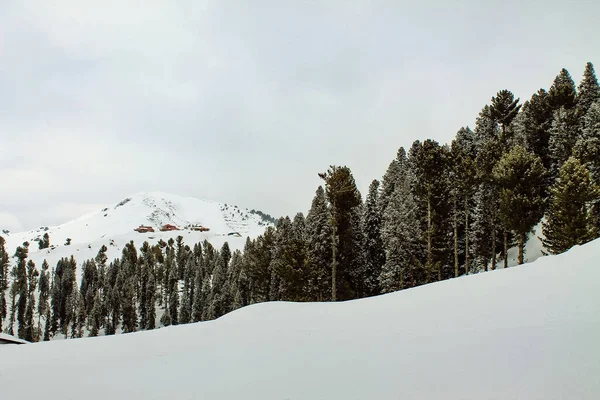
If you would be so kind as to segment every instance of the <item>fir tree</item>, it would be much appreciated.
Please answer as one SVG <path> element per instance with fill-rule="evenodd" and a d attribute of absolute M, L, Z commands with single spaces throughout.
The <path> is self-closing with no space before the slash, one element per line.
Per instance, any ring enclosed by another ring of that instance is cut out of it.
<path fill-rule="evenodd" d="M 500 195 L 500 218 L 506 231 L 512 231 L 517 235 L 519 252 L 518 259 L 519 264 L 523 264 L 523 253 L 527 234 L 540 219 L 543 213 L 543 199 L 541 191 L 541 184 L 546 173 L 539 157 L 526 151 L 523 147 L 516 146 L 503 156 L 493 170 L 494 179 L 498 182 L 501 188 Z"/>
<path fill-rule="evenodd" d="M 386 293 L 418 285 L 424 282 L 424 275 L 416 256 L 423 250 L 420 240 L 422 234 L 417 212 L 418 208 L 411 192 L 410 185 L 410 179 L 406 174 L 402 182 L 398 182 L 383 217 L 382 239 L 384 245 L 386 258 L 379 277 L 381 292 Z"/>
<path fill-rule="evenodd" d="M 387 207 L 388 202 L 389 202 L 398 182 L 401 182 L 405 173 L 408 168 L 408 160 L 406 150 L 401 146 L 397 153 L 396 159 L 392 161 L 383 177 L 381 184 L 381 192 L 379 196 L 379 209 L 383 212 Z"/>
<path fill-rule="evenodd" d="M 376 295 L 380 293 L 379 282 L 379 277 L 382 267 L 385 263 L 385 253 L 381 236 L 382 228 L 382 213 L 379 208 L 380 204 L 378 197 L 379 185 L 379 181 L 373 180 L 369 188 L 363 216 L 363 224 L 365 236 L 366 281 L 365 284 L 366 290 L 365 295 L 370 296 Z"/>
<path fill-rule="evenodd" d="M 450 218 L 449 178 L 450 169 L 449 160 L 449 150 L 432 140 L 427 140 L 422 143 L 417 141 L 412 145 L 409 157 L 413 174 L 412 189 L 416 199 L 423 227 L 424 241 L 426 245 L 425 260 L 424 264 L 429 276 L 428 281 L 442 280 L 446 273 L 443 266 L 448 266 L 450 242 L 449 244 Z"/>
<path fill-rule="evenodd" d="M 331 298 L 331 281 L 330 277 L 331 257 L 331 240 L 332 228 L 330 222 L 330 216 L 324 190 L 320 185 L 317 190 L 310 209 L 306 219 L 307 241 L 307 264 L 309 269 L 308 290 L 311 299 L 317 301 L 323 301 Z M 245 257 L 248 252 L 245 250 Z"/>
<path fill-rule="evenodd" d="M 43 341 L 49 341 L 51 336 L 51 332 L 52 316 L 49 307 L 46 311 L 45 318 L 44 330 Z"/>
<path fill-rule="evenodd" d="M 498 123 L 502 131 L 501 139 L 505 144 L 507 140 L 507 133 L 506 129 L 511 123 L 517 115 L 521 107 L 518 103 L 520 99 L 514 99 L 513 93 L 508 90 L 500 90 L 491 100 L 490 115 L 492 119 Z"/>
<path fill-rule="evenodd" d="M 331 166 L 327 172 L 318 174 L 326 183 L 326 196 L 330 204 L 332 232 L 331 242 L 332 256 L 331 278 L 332 282 L 332 301 L 352 298 L 350 279 L 350 262 L 356 253 L 356 233 L 351 223 L 351 219 L 354 209 L 360 205 L 361 199 L 352 174 L 348 167 Z"/>
<path fill-rule="evenodd" d="M 35 308 L 35 292 L 37 288 L 39 273 L 33 261 L 29 260 L 27 264 L 28 292 L 28 298 L 25 316 L 24 339 L 31 342 L 39 341 L 39 335 L 36 329 L 36 326 L 34 318 Z"/>
<path fill-rule="evenodd" d="M 26 328 L 27 324 L 26 320 L 27 302 L 29 297 L 27 273 L 27 263 L 29 242 L 24 242 L 23 246 L 19 246 L 16 250 L 15 255 L 17 259 L 17 264 L 13 270 L 13 286 L 16 293 L 18 293 L 17 308 L 16 318 L 19 325 L 18 330 L 18 337 L 24 339 L 26 336 Z"/>
<path fill-rule="evenodd" d="M 46 315 L 47 310 L 49 309 L 50 285 L 50 279 L 49 266 L 48 262 L 44 258 L 42 265 L 42 271 L 40 275 L 39 282 L 39 289 L 38 312 L 38 326 L 40 326 L 40 318 Z"/>
<path fill-rule="evenodd" d="M 470 236 L 471 203 L 477 184 L 475 161 L 470 154 L 475 154 L 459 140 L 454 140 L 451 145 L 451 186 L 453 205 L 454 252 L 455 264 L 455 277 L 459 276 L 459 227 L 464 233 L 464 258 L 465 274 L 469 274 L 470 252 Z M 464 225 L 460 222 L 464 221 Z"/>
<path fill-rule="evenodd" d="M 529 151 L 539 156 L 546 170 L 550 170 L 551 166 L 550 141 L 550 131 L 554 115 L 552 106 L 551 106 L 548 93 L 543 89 L 541 89 L 533 95 L 529 101 L 524 104 L 523 108 L 517 129 L 522 137 L 526 147 Z M 544 184 L 544 193 L 547 194 L 547 189 L 551 183 L 549 175 Z"/>
<path fill-rule="evenodd" d="M 7 311 L 6 291 L 9 287 L 9 269 L 10 263 L 9 256 L 5 248 L 5 239 L 0 235 L 0 333 L 2 333 L 2 329 L 3 323 L 7 316 Z"/>
<path fill-rule="evenodd" d="M 568 71 L 564 67 L 555 79 L 549 91 L 549 100 L 550 104 L 555 111 L 562 107 L 566 109 L 571 109 L 575 107 L 577 98 L 575 84 Z"/>
<path fill-rule="evenodd" d="M 593 180 L 589 171 L 577 158 L 571 157 L 561 168 L 557 180 L 551 189 L 552 198 L 542 230 L 544 237 L 543 241 L 544 247 L 554 254 L 562 253 L 575 245 L 581 245 L 595 238 L 593 223 L 593 217 L 589 206 L 600 198 L 600 189 Z"/>
<path fill-rule="evenodd" d="M 550 171 L 553 179 L 557 177 L 558 171 L 564 162 L 573 154 L 573 150 L 579 137 L 579 119 L 576 110 L 562 107 L 556 111 L 554 117 L 550 131 L 550 137 L 549 144 L 551 159 L 551 167 Z"/>
<path fill-rule="evenodd" d="M 593 103 L 600 100 L 600 86 L 598 83 L 592 62 L 588 62 L 585 68 L 582 80 L 578 88 L 577 104 L 581 115 L 585 115 Z"/>

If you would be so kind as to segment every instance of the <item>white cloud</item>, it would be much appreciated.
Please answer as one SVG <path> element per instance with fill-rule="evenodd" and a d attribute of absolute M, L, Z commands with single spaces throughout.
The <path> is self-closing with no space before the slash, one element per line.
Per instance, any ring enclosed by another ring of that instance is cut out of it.
<path fill-rule="evenodd" d="M 18 232 L 23 230 L 23 226 L 19 219 L 14 215 L 8 212 L 0 212 L 0 232 L 3 230 L 8 230 L 12 232 Z"/>

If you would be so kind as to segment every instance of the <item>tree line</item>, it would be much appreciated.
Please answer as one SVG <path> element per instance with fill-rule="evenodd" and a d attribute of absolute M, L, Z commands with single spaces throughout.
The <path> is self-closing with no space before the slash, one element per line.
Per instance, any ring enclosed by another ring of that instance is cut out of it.
<path fill-rule="evenodd" d="M 28 257 L 28 242 L 16 249 L 14 268 L 0 236 L 0 327 L 29 341 L 48 340 L 58 334 L 68 337 L 106 335 L 214 319 L 240 307 L 266 301 L 338 301 L 372 296 L 508 265 L 508 248 L 518 247 L 518 264 L 525 262 L 524 248 L 534 226 L 542 220 L 543 244 L 547 252 L 556 254 L 600 236 L 600 89 L 592 64 L 588 63 L 578 88 L 566 69 L 561 70 L 548 91 L 541 89 L 521 105 L 510 90 L 500 90 L 480 112 L 473 129 L 463 126 L 449 145 L 430 140 L 415 141 L 409 149 L 400 148 L 380 181 L 374 179 L 364 200 L 348 166 L 333 166 L 319 175 L 324 184 L 317 188 L 308 214 L 280 218 L 255 239 L 248 238 L 243 251 L 231 251 L 227 242 L 219 250 L 206 241 L 187 246 L 181 236 L 152 246 L 145 241 L 138 251 L 132 241 L 124 247 L 121 256 L 109 263 L 103 246 L 95 258 L 81 263 L 81 283 L 76 285 L 77 264 L 73 257 L 61 259 L 51 271 L 45 260 L 39 271 Z M 46 237 L 41 245 L 50 244 Z"/>

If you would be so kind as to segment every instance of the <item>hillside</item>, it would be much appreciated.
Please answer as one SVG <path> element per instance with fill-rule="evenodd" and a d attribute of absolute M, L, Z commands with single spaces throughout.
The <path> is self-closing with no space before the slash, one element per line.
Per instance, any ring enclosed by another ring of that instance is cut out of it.
<path fill-rule="evenodd" d="M 60 258 L 74 255 L 79 262 L 94 257 L 102 245 L 107 245 L 109 260 L 120 256 L 123 246 L 132 240 L 139 246 L 144 241 L 154 244 L 161 240 L 167 241 L 180 235 L 184 237 L 184 243 L 191 244 L 205 240 L 220 248 L 226 240 L 233 249 L 242 249 L 247 237 L 255 237 L 262 233 L 272 222 L 261 213 L 221 203 L 159 192 L 142 192 L 126 198 L 117 203 L 64 224 L 52 227 L 42 227 L 32 231 L 4 234 L 7 251 L 12 255 L 17 247 L 25 241 L 30 243 L 29 256 L 38 266 L 45 258 L 53 267 Z M 37 242 L 45 233 L 49 233 L 51 248 L 39 250 Z M 183 229 L 178 231 L 162 232 L 158 229 L 166 224 L 171 224 Z M 138 233 L 133 230 L 141 225 L 152 226 L 156 232 Z M 200 225 L 211 230 L 202 232 L 182 228 L 192 225 Z M 71 245 L 65 245 L 67 238 L 71 238 Z M 237 232 L 240 236 L 228 235 Z"/>
<path fill-rule="evenodd" d="M 600 302 L 598 296 L 600 239 L 558 256 L 544 257 L 528 265 L 460 278 L 372 298 L 341 303 L 267 303 L 246 307 L 213 321 L 124 335 L 4 347 L 0 349 L 2 367 L 3 399 L 78 398 L 83 395 L 87 399 L 125 398 L 130 399 L 187 398 L 233 399 L 388 399 L 407 398 L 430 399 L 597 399 L 600 392 L 600 349 L 596 343 L 600 333 Z M 31 371 L 35 371 L 35 385 L 30 384 Z"/>

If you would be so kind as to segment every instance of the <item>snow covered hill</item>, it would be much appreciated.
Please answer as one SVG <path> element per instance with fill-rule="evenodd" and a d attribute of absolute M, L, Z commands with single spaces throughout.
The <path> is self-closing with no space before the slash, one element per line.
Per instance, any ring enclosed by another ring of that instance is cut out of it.
<path fill-rule="evenodd" d="M 42 227 L 36 230 L 17 233 L 2 234 L 7 242 L 6 247 L 11 256 L 17 247 L 25 241 L 30 242 L 29 255 L 39 267 L 44 258 L 53 267 L 60 258 L 73 255 L 80 262 L 95 256 L 102 245 L 107 245 L 109 260 L 120 256 L 123 246 L 132 240 L 139 246 L 145 241 L 154 244 L 161 239 L 167 241 L 180 235 L 184 237 L 184 242 L 191 245 L 206 239 L 219 248 L 226 240 L 233 249 L 242 249 L 247 237 L 255 237 L 263 233 L 266 227 L 273 223 L 259 212 L 240 209 L 236 206 L 200 199 L 184 197 L 158 192 L 140 193 L 124 199 L 118 203 L 59 226 L 51 227 Z M 49 233 L 51 248 L 40 250 L 36 241 L 42 238 L 45 233 Z M 133 230 L 141 225 L 152 226 L 156 232 L 140 233 Z M 171 224 L 184 230 L 163 232 L 158 229 L 167 224 Z M 192 225 L 200 225 L 211 230 L 202 232 L 182 228 Z M 66 245 L 67 239 L 71 239 L 70 245 Z"/>
<path fill-rule="evenodd" d="M 1 347 L 0 352 L 0 385 L 5 399 L 168 399 L 294 399 L 546 399 L 598 399 L 600 395 L 600 296 L 598 292 L 600 239 L 558 256 L 543 257 L 532 264 L 454 279 L 377 297 L 343 303 L 267 303 L 246 307 L 213 321 L 124 335 Z"/>

